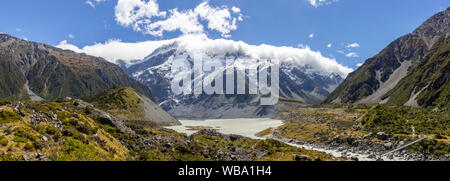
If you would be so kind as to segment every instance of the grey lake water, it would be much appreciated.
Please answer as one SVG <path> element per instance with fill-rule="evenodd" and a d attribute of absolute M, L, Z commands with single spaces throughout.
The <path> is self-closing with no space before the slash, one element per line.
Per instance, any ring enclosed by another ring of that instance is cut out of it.
<path fill-rule="evenodd" d="M 255 139 L 265 139 L 255 135 L 260 132 L 269 128 L 275 128 L 282 125 L 284 123 L 280 120 L 265 118 L 240 118 L 238 119 L 217 119 L 195 120 L 180 120 L 182 125 L 166 127 L 173 130 L 190 135 L 198 131 L 190 129 L 190 128 L 199 126 L 206 127 L 213 129 L 215 129 L 219 132 L 225 134 L 234 134 L 243 136 Z"/>

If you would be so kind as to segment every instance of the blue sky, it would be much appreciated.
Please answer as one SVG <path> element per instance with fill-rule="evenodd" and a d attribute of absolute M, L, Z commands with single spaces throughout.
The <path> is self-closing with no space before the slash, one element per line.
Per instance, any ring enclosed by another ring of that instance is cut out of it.
<path fill-rule="evenodd" d="M 300 44 L 311 47 L 313 51 L 319 51 L 326 57 L 335 58 L 339 63 L 355 69 L 356 65 L 373 56 L 398 37 L 412 31 L 424 21 L 434 14 L 447 8 L 450 4 L 450 0 L 330 0 L 325 4 L 314 4 L 309 0 L 208 0 L 209 6 L 231 10 L 232 7 L 240 8 L 240 13 L 232 13 L 234 19 L 242 15 L 242 21 L 236 21 L 236 29 L 232 28 L 225 38 L 223 33 L 213 29 L 208 29 L 206 21 L 199 22 L 205 27 L 204 31 L 211 39 L 224 38 L 245 42 L 252 45 L 267 44 L 277 46 L 289 46 L 296 47 Z M 134 42 L 150 40 L 161 40 L 175 38 L 181 35 L 180 30 L 172 31 L 164 31 L 162 36 L 154 36 L 137 30 L 118 21 L 115 16 L 118 0 L 39 0 L 2 0 L 0 8 L 0 31 L 21 38 L 52 45 L 56 45 L 63 40 L 80 47 L 106 41 L 110 39 L 119 39 L 125 42 Z M 167 11 L 176 8 L 180 11 L 193 9 L 203 2 L 202 0 L 156 0 L 160 11 Z M 156 17 L 151 21 L 157 21 L 164 18 Z M 349 43 L 356 46 L 348 48 Z M 86 3 L 91 2 L 93 6 Z"/>

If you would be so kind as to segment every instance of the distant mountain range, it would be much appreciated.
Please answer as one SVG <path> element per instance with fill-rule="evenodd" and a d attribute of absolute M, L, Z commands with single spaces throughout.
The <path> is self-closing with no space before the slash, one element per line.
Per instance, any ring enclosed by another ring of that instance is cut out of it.
<path fill-rule="evenodd" d="M 247 79 L 247 90 L 246 94 L 209 95 L 203 94 L 199 96 L 189 95 L 177 95 L 172 94 L 170 82 L 178 75 L 171 74 L 171 66 L 174 60 L 188 60 L 192 66 L 194 53 L 198 53 L 211 60 L 218 60 L 224 65 L 227 59 L 233 61 L 231 68 L 239 68 L 249 62 L 245 61 L 258 59 L 247 49 L 243 48 L 234 48 L 241 46 L 239 42 L 228 41 L 219 48 L 217 44 L 214 40 L 197 38 L 186 40 L 181 39 L 170 44 L 161 46 L 144 59 L 139 60 L 132 64 L 121 63 L 121 67 L 132 77 L 150 88 L 159 101 L 160 106 L 176 117 L 183 118 L 224 118 L 267 117 L 276 114 L 276 106 L 260 106 L 259 101 L 260 95 L 248 94 L 248 81 Z M 304 104 L 317 104 L 324 100 L 343 80 L 342 74 L 331 72 L 323 72 L 308 64 L 300 65 L 290 62 L 281 62 L 280 73 L 280 99 L 300 102 Z M 225 69 L 219 69 L 199 75 L 195 79 L 223 73 Z M 267 68 L 270 64 L 259 63 L 260 69 Z M 203 44 L 200 49 L 196 44 Z M 224 74 L 226 78 L 229 75 Z M 246 74 L 248 79 L 248 72 Z"/>
<path fill-rule="evenodd" d="M 377 55 L 369 59 L 357 70 L 349 75 L 345 80 L 324 102 L 326 103 L 345 104 L 349 103 L 364 104 L 381 104 L 448 108 L 450 107 L 450 36 L 450 8 L 433 16 L 411 33 L 401 37 L 390 44 Z"/>

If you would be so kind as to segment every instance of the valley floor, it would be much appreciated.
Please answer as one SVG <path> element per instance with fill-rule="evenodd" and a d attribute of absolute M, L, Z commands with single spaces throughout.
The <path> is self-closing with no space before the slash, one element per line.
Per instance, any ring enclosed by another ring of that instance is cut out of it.
<path fill-rule="evenodd" d="M 321 106 L 298 108 L 291 109 L 281 113 L 281 118 L 286 123 L 274 129 L 270 128 L 261 132 L 260 135 L 265 137 L 283 141 L 291 145 L 324 152 L 337 157 L 345 157 L 354 160 L 450 160 L 450 121 L 448 111 L 430 110 L 422 108 L 400 107 L 388 107 L 377 105 L 372 107 L 362 106 Z M 399 150 L 395 149 L 403 148 Z"/>

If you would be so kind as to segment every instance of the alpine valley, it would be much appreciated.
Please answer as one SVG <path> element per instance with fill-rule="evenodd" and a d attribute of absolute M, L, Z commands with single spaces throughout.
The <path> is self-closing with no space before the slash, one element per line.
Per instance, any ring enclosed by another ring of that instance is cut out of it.
<path fill-rule="evenodd" d="M 103 57 L 66 46 L 55 47 L 14 37 L 0 32 L 0 161 L 173 161 L 275 161 L 416 160 L 424 161 L 435 160 L 450 161 L 450 8 L 434 15 L 412 32 L 395 40 L 374 57 L 368 59 L 355 71 L 309 48 L 279 47 L 268 45 L 251 45 L 244 42 L 225 39 L 210 39 L 206 34 L 196 33 L 187 34 L 174 39 L 160 41 L 139 59 L 115 59 Z M 187 73 L 170 70 L 175 60 L 185 60 L 193 68 L 194 58 L 199 56 L 208 62 L 216 61 L 227 66 L 190 77 L 194 79 L 208 79 L 221 74 L 225 77 L 236 77 L 238 69 L 244 72 L 246 93 L 211 94 L 174 94 L 171 88 L 171 81 L 184 77 Z M 280 63 L 278 103 L 272 106 L 261 105 L 260 96 L 249 92 L 251 72 L 242 68 L 250 66 L 267 69 L 275 63 Z"/>

